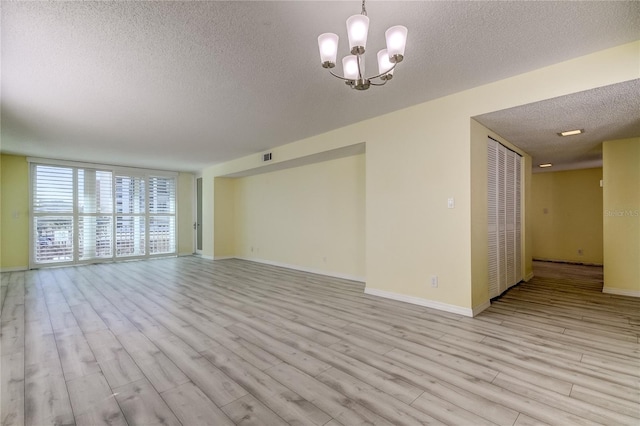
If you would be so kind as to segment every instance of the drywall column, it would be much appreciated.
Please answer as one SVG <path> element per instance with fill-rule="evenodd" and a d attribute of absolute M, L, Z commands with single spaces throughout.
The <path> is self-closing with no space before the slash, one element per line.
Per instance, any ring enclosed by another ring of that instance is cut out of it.
<path fill-rule="evenodd" d="M 603 202 L 604 212 L 603 229 L 604 251 L 604 283 L 603 292 L 640 297 L 640 138 L 603 142 L 603 178 L 604 184 Z"/>
<path fill-rule="evenodd" d="M 214 225 L 214 259 L 233 257 L 235 253 L 235 243 L 234 239 L 235 221 L 235 179 L 231 178 L 216 177 L 214 180 L 214 191 L 215 195 L 214 208 L 214 215 L 216 219 Z"/>
<path fill-rule="evenodd" d="M 0 267 L 2 271 L 23 270 L 28 268 L 29 260 L 29 233 L 28 229 L 29 223 L 29 190 L 28 186 L 29 166 L 24 156 L 3 155 L 1 157 L 0 205 L 1 203 L 0 254 L 1 263 Z"/>
<path fill-rule="evenodd" d="M 179 173 L 177 180 L 177 201 L 178 225 L 178 244 L 177 251 L 179 255 L 188 255 L 193 254 L 194 250 L 194 228 L 193 230 L 194 215 L 193 211 L 194 207 L 194 175 L 191 173 Z"/>

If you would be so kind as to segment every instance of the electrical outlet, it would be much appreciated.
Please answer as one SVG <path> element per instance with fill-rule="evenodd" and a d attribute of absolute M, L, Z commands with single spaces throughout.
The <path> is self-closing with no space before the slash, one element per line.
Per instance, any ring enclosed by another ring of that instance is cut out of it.
<path fill-rule="evenodd" d="M 431 287 L 436 288 L 438 287 L 438 277 L 439 276 L 435 275 L 431 277 Z"/>
<path fill-rule="evenodd" d="M 582 256 L 584 253 L 583 254 L 583 249 L 578 249 L 577 252 L 578 255 Z"/>

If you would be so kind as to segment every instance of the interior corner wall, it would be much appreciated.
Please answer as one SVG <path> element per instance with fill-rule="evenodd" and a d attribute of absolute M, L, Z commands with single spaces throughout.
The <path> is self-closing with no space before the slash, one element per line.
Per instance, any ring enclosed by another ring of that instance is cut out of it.
<path fill-rule="evenodd" d="M 490 112 L 629 80 L 640 77 L 639 41 L 570 60 L 387 114 L 272 149 L 274 162 L 285 161 L 359 143 L 366 142 L 366 292 L 472 316 L 482 295 L 473 297 L 474 282 L 482 273 L 478 268 L 479 262 L 472 262 L 472 251 L 480 247 L 472 234 L 472 217 L 487 209 L 471 197 L 476 169 L 486 162 L 486 150 L 481 153 L 471 147 L 470 117 Z M 222 176 L 260 167 L 261 160 L 257 154 L 207 168 L 204 173 L 210 176 Z M 212 207 L 205 219 L 212 230 L 214 218 Z M 430 285 L 432 276 L 438 276 L 439 286 L 435 288 Z M 206 234 L 204 243 L 213 246 L 213 235 Z M 455 208 L 447 209 L 447 198 L 454 198 Z"/>
<path fill-rule="evenodd" d="M 215 198 L 214 183 L 216 175 L 213 168 L 209 168 L 203 171 L 202 176 L 202 247 L 201 254 L 203 258 L 213 260 L 215 248 L 214 227 L 216 221 L 214 208 L 215 202 Z"/>
<path fill-rule="evenodd" d="M 177 205 L 178 227 L 178 239 L 177 250 L 179 255 L 189 255 L 194 253 L 194 231 L 193 227 L 194 217 L 194 174 L 182 172 L 178 174 L 177 183 Z"/>
<path fill-rule="evenodd" d="M 471 118 L 470 122 L 471 132 L 471 149 L 473 161 L 471 171 L 471 203 L 472 209 L 471 222 L 472 306 L 475 314 L 488 306 L 489 300 L 488 265 L 488 189 L 487 185 L 488 177 L 487 146 L 488 137 L 491 137 L 522 156 L 521 170 L 522 176 L 521 201 L 522 225 L 521 246 L 522 260 L 522 276 L 526 278 L 532 276 L 532 259 L 530 226 L 530 198 L 529 194 L 532 169 L 531 168 L 531 156 L 497 134 Z"/>
<path fill-rule="evenodd" d="M 214 191 L 215 195 L 214 212 L 216 219 L 214 226 L 214 258 L 225 258 L 235 256 L 235 234 L 236 230 L 235 217 L 235 183 L 236 179 L 230 178 L 216 177 L 214 180 Z"/>
<path fill-rule="evenodd" d="M 365 153 L 298 167 L 235 179 L 235 252 L 237 257 L 296 268 L 330 275 L 364 281 L 365 271 Z M 221 219 L 218 210 L 218 178 L 216 178 L 216 222 Z"/>
<path fill-rule="evenodd" d="M 532 158 L 529 154 L 523 157 L 523 167 L 522 171 L 524 175 L 524 191 L 523 198 L 524 206 L 522 210 L 524 214 L 522 221 L 522 229 L 524 229 L 522 252 L 524 253 L 523 272 L 523 281 L 528 281 L 534 277 L 533 266 L 533 227 L 532 223 L 533 217 L 532 177 L 532 168 L 533 170 Z"/>
<path fill-rule="evenodd" d="M 603 222 L 604 240 L 604 292 L 625 295 L 640 297 L 640 137 L 622 140 L 608 141 L 603 142 L 603 200 L 604 218 Z"/>
<path fill-rule="evenodd" d="M 0 202 L 1 206 L 0 231 L 0 269 L 4 271 L 28 269 L 29 261 L 28 227 L 29 221 L 29 167 L 26 157 L 2 154 L 0 164 Z"/>
<path fill-rule="evenodd" d="M 533 258 L 540 260 L 562 261 L 601 265 L 603 261 L 603 193 L 600 183 L 602 176 L 602 168 L 537 173 L 533 175 L 532 186 L 533 206 Z"/>

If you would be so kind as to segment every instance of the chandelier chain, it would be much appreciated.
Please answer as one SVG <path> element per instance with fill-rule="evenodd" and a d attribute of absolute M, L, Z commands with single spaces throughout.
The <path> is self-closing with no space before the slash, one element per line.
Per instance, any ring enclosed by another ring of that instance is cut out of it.
<path fill-rule="evenodd" d="M 367 16 L 367 13 L 365 5 L 365 0 L 363 0 L 362 3 L 362 8 L 361 15 Z"/>

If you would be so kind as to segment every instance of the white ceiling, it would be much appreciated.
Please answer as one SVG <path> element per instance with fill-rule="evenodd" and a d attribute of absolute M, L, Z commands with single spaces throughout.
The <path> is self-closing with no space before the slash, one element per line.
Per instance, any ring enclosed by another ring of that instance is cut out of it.
<path fill-rule="evenodd" d="M 346 54 L 345 18 L 360 11 L 360 1 L 320 2 L 146 2 L 2 2 L 1 148 L 3 152 L 64 159 L 191 171 L 311 136 L 401 108 L 624 43 L 640 39 L 640 2 L 410 2 L 392 1 L 367 3 L 370 26 L 367 66 L 373 72 L 375 52 L 384 46 L 384 31 L 393 24 L 403 24 L 410 29 L 405 57 L 388 86 L 361 92 L 350 90 L 320 67 L 316 38 L 321 32 L 336 32 L 341 36 L 340 57 Z"/>

